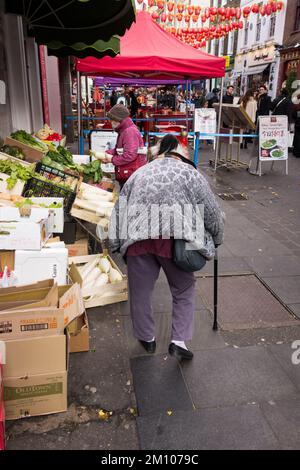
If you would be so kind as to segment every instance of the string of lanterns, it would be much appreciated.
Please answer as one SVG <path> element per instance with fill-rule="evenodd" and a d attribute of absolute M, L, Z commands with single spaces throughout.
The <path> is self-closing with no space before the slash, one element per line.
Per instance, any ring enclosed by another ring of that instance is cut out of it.
<path fill-rule="evenodd" d="M 160 0 L 147 0 L 148 6 L 152 11 L 151 14 L 153 20 L 160 22 L 162 27 L 168 32 L 172 34 L 182 41 L 196 48 L 200 48 L 205 47 L 207 41 L 224 37 L 232 31 L 245 28 L 243 19 L 247 20 L 251 13 L 263 16 L 268 16 L 281 11 L 284 7 L 284 2 L 280 0 L 267 0 L 267 4 L 254 4 L 243 8 L 237 7 L 205 7 L 189 5 L 187 6 L 181 3 L 175 4 L 174 1 Z M 172 24 L 175 19 L 180 23 L 180 27 L 176 28 L 166 24 Z M 196 27 L 196 25 L 200 20 L 203 27 Z M 137 0 L 139 4 L 143 4 L 144 0 Z M 210 23 L 214 23 L 209 26 L 205 25 Z"/>

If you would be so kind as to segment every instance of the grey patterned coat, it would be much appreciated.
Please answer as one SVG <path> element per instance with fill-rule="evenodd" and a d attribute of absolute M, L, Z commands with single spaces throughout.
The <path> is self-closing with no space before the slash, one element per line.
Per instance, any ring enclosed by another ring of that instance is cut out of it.
<path fill-rule="evenodd" d="M 129 179 L 124 186 L 112 214 L 109 233 L 110 244 L 113 251 L 120 251 L 123 256 L 126 254 L 127 248 L 138 240 L 173 237 L 183 239 L 189 242 L 195 240 L 195 216 L 186 217 L 183 208 L 188 204 L 194 208 L 201 204 L 204 229 L 200 250 L 201 254 L 208 259 L 214 258 L 215 250 L 215 245 L 219 245 L 223 242 L 224 216 L 205 178 L 191 166 L 179 160 L 172 158 L 159 158 L 136 171 Z M 159 216 L 153 207 L 163 207 L 172 208 L 174 215 L 168 218 Z M 184 226 L 183 235 L 179 236 L 176 228 L 179 220 L 180 227 Z"/>

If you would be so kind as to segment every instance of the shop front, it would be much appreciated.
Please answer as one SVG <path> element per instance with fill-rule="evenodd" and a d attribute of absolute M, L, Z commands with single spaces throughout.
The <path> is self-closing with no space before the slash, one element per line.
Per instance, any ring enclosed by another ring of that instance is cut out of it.
<path fill-rule="evenodd" d="M 281 87 L 283 83 L 291 77 L 293 77 L 296 79 L 300 79 L 300 75 L 299 71 L 300 65 L 300 47 L 292 46 L 293 47 L 286 48 L 280 51 L 280 77 L 278 85 Z"/>

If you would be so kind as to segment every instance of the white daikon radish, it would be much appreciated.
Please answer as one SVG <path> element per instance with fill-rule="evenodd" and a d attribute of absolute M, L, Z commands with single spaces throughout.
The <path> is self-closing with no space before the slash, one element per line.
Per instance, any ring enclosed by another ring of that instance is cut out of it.
<path fill-rule="evenodd" d="M 107 257 L 104 256 L 100 258 L 99 265 L 100 270 L 104 273 L 108 273 L 110 271 L 111 267 L 111 265 Z"/>
<path fill-rule="evenodd" d="M 96 211 L 96 215 L 98 215 L 100 217 L 105 217 L 109 219 L 110 218 L 112 213 L 112 209 L 108 208 L 106 209 L 102 208 L 98 208 Z"/>
<path fill-rule="evenodd" d="M 92 260 L 89 262 L 82 268 L 80 273 L 83 280 L 85 280 L 85 279 L 89 274 L 96 266 L 99 260 L 99 257 L 97 257 L 93 260 Z"/>
<path fill-rule="evenodd" d="M 107 274 L 106 273 L 102 273 L 97 279 L 93 285 L 93 289 L 96 288 L 100 287 L 104 285 L 108 284 L 109 280 L 109 278 Z"/>
<path fill-rule="evenodd" d="M 111 267 L 110 271 L 109 272 L 109 279 L 111 283 L 119 282 L 123 280 L 123 279 L 120 273 L 115 269 Z"/>
<path fill-rule="evenodd" d="M 85 288 L 92 285 L 96 280 L 99 276 L 101 272 L 97 265 L 88 275 L 84 280 L 83 287 Z"/>

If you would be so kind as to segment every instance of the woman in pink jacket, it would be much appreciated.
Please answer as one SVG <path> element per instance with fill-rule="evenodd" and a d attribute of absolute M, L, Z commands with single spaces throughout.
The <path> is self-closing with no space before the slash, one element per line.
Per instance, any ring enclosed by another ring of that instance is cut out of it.
<path fill-rule="evenodd" d="M 112 155 L 106 158 L 105 162 L 112 162 L 115 166 L 116 178 L 120 185 L 122 187 L 133 172 L 147 163 L 145 155 L 139 154 L 139 148 L 143 147 L 144 143 L 141 135 L 138 129 L 129 116 L 130 114 L 127 108 L 121 104 L 117 104 L 108 112 L 108 116 L 111 120 L 113 129 L 118 133 L 118 137 L 115 149 L 105 153 Z"/>

